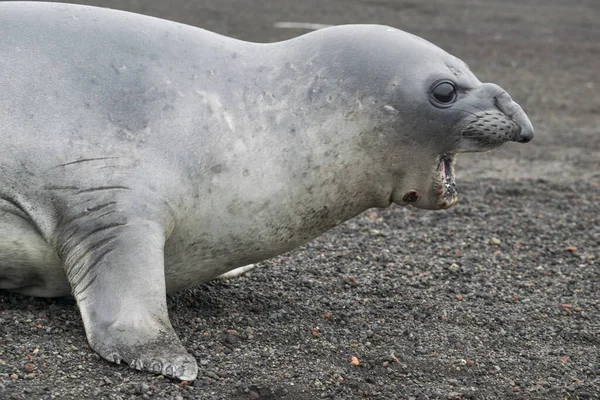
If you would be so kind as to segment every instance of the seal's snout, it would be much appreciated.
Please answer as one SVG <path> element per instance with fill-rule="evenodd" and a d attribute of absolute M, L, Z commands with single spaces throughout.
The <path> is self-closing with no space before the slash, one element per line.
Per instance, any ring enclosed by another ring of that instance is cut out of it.
<path fill-rule="evenodd" d="M 484 83 L 473 92 L 473 100 L 465 102 L 463 107 L 470 108 L 470 116 L 466 117 L 467 124 L 461 131 L 461 140 L 455 150 L 459 152 L 488 151 L 498 147 L 509 141 L 524 143 L 531 141 L 534 135 L 534 129 L 527 115 L 520 105 L 513 101 L 509 94 L 499 86 L 491 83 Z M 474 105 L 477 101 L 481 102 L 479 106 Z"/>
<path fill-rule="evenodd" d="M 530 121 L 524 111 L 521 108 L 521 113 L 516 121 L 513 116 L 513 120 L 519 124 L 520 129 L 516 136 L 515 141 L 522 143 L 526 143 L 532 140 L 534 135 L 534 129 Z"/>
<path fill-rule="evenodd" d="M 516 136 L 517 136 L 516 141 L 520 143 L 527 143 L 533 139 L 533 130 L 530 130 L 524 131 L 522 127 L 521 128 L 519 132 L 518 132 Z"/>
<path fill-rule="evenodd" d="M 534 129 L 528 117 L 520 105 L 513 101 L 509 94 L 505 91 L 503 91 L 497 95 L 496 94 L 495 100 L 497 108 L 518 125 L 518 129 L 514 133 L 512 140 L 521 143 L 527 143 L 533 139 Z"/>

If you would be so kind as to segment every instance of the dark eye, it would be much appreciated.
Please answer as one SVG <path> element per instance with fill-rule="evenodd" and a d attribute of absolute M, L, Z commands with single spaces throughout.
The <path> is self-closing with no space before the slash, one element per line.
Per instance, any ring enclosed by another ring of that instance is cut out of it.
<path fill-rule="evenodd" d="M 456 100 L 457 96 L 456 88 L 453 83 L 447 82 L 441 82 L 434 87 L 431 93 L 434 100 L 441 105 L 448 105 L 452 103 Z"/>

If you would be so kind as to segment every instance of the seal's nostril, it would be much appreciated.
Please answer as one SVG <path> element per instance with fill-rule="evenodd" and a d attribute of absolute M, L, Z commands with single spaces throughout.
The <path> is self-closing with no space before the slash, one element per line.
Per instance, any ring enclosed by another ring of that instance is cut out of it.
<path fill-rule="evenodd" d="M 516 124 L 518 128 L 514 134 L 512 140 L 521 143 L 526 143 L 532 140 L 534 132 L 534 128 L 522 108 L 515 102 L 511 98 L 505 91 L 503 91 L 495 96 L 495 101 L 497 108 Z"/>
<path fill-rule="evenodd" d="M 532 136 L 528 136 L 530 137 L 521 137 L 521 140 L 520 138 L 519 143 L 526 143 L 532 140 Z"/>
<path fill-rule="evenodd" d="M 524 130 L 521 126 L 516 136 L 516 141 L 520 143 L 526 143 L 530 142 L 533 138 L 533 129 L 529 127 L 525 127 L 525 129 Z"/>

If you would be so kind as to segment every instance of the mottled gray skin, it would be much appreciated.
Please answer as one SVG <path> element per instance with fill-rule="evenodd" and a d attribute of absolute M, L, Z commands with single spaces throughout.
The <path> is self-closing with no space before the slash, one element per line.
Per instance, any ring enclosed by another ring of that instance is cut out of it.
<path fill-rule="evenodd" d="M 90 345 L 105 359 L 184 379 L 195 379 L 197 363 L 182 347 L 168 319 L 165 292 L 193 286 L 241 266 L 277 255 L 300 245 L 370 207 L 386 207 L 393 202 L 431 209 L 447 208 L 457 200 L 450 171 L 440 176 L 441 160 L 458 152 L 490 149 L 511 140 L 526 142 L 534 131 L 522 109 L 497 85 L 480 83 L 463 62 L 422 39 L 392 28 L 372 25 L 332 27 L 276 44 L 246 43 L 189 26 L 124 12 L 64 4 L 1 2 L 0 11 L 0 288 L 36 296 L 74 295 L 80 308 Z M 459 89 L 459 99 L 448 108 L 438 108 L 430 100 L 431 85 L 440 80 L 453 81 Z"/>

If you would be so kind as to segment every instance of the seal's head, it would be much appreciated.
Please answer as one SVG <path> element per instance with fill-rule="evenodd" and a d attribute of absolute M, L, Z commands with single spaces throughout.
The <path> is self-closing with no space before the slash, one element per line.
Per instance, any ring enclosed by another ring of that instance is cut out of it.
<path fill-rule="evenodd" d="M 410 78 L 399 81 L 388 106 L 403 111 L 393 130 L 406 143 L 412 144 L 408 149 L 411 153 L 408 157 L 417 168 L 401 167 L 402 177 L 393 190 L 391 200 L 400 205 L 411 204 L 419 208 L 432 209 L 447 209 L 456 203 L 458 195 L 454 174 L 454 164 L 457 153 L 486 151 L 494 149 L 510 141 L 525 143 L 533 138 L 533 127 L 522 108 L 514 102 L 506 91 L 494 84 L 480 82 L 463 61 L 452 56 L 421 38 L 402 32 L 405 41 L 411 43 L 406 47 L 413 47 L 413 53 Z M 405 164 L 400 159 L 399 164 Z"/>
<path fill-rule="evenodd" d="M 445 60 L 445 67 L 431 76 L 429 80 L 420 82 L 424 90 L 415 101 L 421 108 L 415 108 L 415 114 L 426 114 L 426 119 L 419 124 L 423 134 L 420 141 L 421 146 L 436 148 L 434 152 L 420 152 L 424 158 L 419 163 L 430 163 L 429 168 L 425 164 L 421 167 L 425 174 L 421 174 L 395 188 L 391 200 L 400 205 L 412 204 L 420 208 L 433 209 L 448 208 L 456 203 L 458 195 L 454 175 L 454 166 L 456 154 L 462 152 L 475 152 L 492 150 L 510 141 L 525 143 L 533 139 L 533 127 L 522 108 L 512 100 L 508 93 L 495 84 L 480 83 L 461 60 L 454 58 Z M 407 183 L 413 186 L 408 190 Z"/>
<path fill-rule="evenodd" d="M 445 209 L 456 203 L 458 191 L 455 184 L 454 164 L 457 153 L 492 150 L 510 141 L 527 143 L 533 138 L 533 127 L 522 108 L 512 100 L 506 91 L 494 84 L 480 82 L 464 62 L 425 40 L 411 34 L 389 27 L 365 26 L 358 29 L 361 40 L 355 40 L 349 49 L 339 43 L 348 43 L 341 30 L 337 48 L 346 53 L 343 60 L 346 75 L 358 77 L 353 83 L 364 95 L 361 105 L 368 105 L 369 113 L 373 116 L 370 135 L 361 143 L 370 153 L 387 154 L 379 160 L 387 171 L 389 200 L 401 205 L 411 205 L 426 209 Z"/>
<path fill-rule="evenodd" d="M 454 166 L 456 154 L 460 152 L 478 152 L 492 150 L 510 141 L 528 143 L 533 137 L 533 127 L 522 108 L 512 100 L 508 93 L 495 84 L 474 84 L 474 79 L 461 79 L 461 74 L 448 63 L 447 68 L 454 73 L 454 77 L 445 77 L 431 84 L 427 93 L 429 104 L 423 104 L 424 110 L 431 117 L 427 122 L 439 121 L 439 131 L 432 127 L 432 137 L 444 136 L 443 146 L 437 146 L 437 152 L 433 157 L 429 179 L 425 176 L 421 176 L 421 183 L 415 183 L 418 188 L 404 192 L 400 186 L 393 192 L 393 201 L 401 205 L 412 204 L 418 207 L 430 209 L 448 208 L 456 203 L 458 195 L 454 175 Z M 469 78 L 475 78 L 463 63 L 463 69 Z M 445 119 L 454 123 L 441 123 Z"/>

